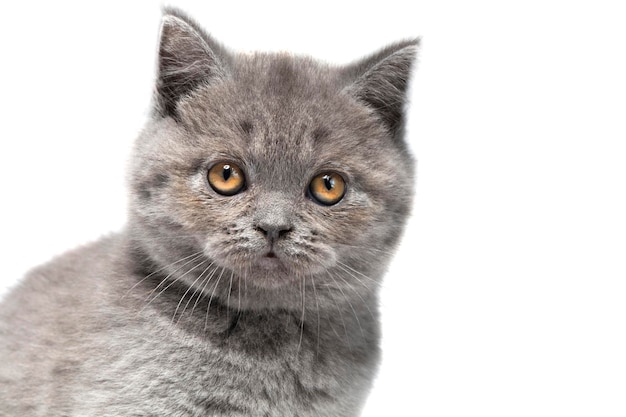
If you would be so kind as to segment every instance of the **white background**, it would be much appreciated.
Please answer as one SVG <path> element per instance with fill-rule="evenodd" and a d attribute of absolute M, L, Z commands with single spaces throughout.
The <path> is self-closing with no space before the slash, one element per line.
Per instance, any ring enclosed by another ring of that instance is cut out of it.
<path fill-rule="evenodd" d="M 383 296 L 385 362 L 363 416 L 625 416 L 626 408 L 626 15 L 617 1 L 525 1 L 335 2 L 317 1 L 303 5 L 265 1 L 248 4 L 189 0 L 173 2 L 197 18 L 212 34 L 236 50 L 289 50 L 344 64 L 398 38 L 422 36 L 423 44 L 411 98 L 409 139 L 419 162 L 416 205 L 403 245 L 387 277 Z M 148 112 L 160 12 L 157 2 L 42 2 L 2 5 L 0 31 L 0 250 L 3 287 L 12 285 L 26 270 L 65 250 L 122 227 L 125 220 L 125 170 L 130 147 Z"/>

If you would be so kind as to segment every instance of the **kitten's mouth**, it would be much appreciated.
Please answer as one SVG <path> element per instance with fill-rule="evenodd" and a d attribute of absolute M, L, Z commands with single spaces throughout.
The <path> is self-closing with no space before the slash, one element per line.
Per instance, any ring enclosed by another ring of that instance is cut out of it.
<path fill-rule="evenodd" d="M 283 259 L 277 255 L 271 248 L 268 252 L 258 258 L 257 266 L 265 270 L 270 270 L 275 272 L 278 271 L 285 270 L 286 266 Z"/>

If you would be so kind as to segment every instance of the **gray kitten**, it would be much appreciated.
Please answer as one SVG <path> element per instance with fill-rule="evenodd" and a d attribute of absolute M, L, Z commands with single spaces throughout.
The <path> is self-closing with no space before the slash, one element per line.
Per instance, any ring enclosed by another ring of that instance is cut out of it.
<path fill-rule="evenodd" d="M 379 361 L 378 287 L 409 213 L 413 190 L 413 163 L 403 138 L 405 95 L 418 41 L 398 42 L 357 63 L 338 68 L 288 54 L 234 54 L 213 40 L 197 24 L 176 10 L 166 9 L 162 24 L 153 115 L 136 143 L 130 177 L 131 200 L 128 225 L 124 231 L 68 253 L 32 271 L 0 306 L 0 416 L 359 416 Z"/>

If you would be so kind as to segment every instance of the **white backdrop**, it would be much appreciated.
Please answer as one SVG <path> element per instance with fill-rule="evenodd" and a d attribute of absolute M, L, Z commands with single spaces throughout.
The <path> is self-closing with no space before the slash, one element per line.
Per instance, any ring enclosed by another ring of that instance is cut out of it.
<path fill-rule="evenodd" d="M 405 239 L 386 280 L 383 297 L 385 363 L 363 416 L 625 416 L 626 408 L 626 66 L 624 13 L 617 2 L 502 1 L 359 2 L 317 1 L 304 5 L 271 1 L 221 4 L 205 1 L 172 1 L 190 13 L 219 39 L 237 50 L 291 50 L 342 64 L 399 38 L 422 36 L 423 45 L 413 85 L 409 137 L 419 163 L 416 205 Z M 125 220 L 125 172 L 130 146 L 148 113 L 160 11 L 158 3 L 120 2 L 40 2 L 3 5 L 0 29 L 0 178 L 1 189 L 0 224 L 1 288 L 13 285 L 28 269 L 65 250 L 122 227 Z"/>

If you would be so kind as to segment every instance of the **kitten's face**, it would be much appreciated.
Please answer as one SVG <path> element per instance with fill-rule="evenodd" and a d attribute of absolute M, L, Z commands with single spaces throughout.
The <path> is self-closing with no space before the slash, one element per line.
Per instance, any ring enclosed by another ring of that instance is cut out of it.
<path fill-rule="evenodd" d="M 236 274 L 246 276 L 248 285 L 273 288 L 298 283 L 305 275 L 323 277 L 335 268 L 350 268 L 359 263 L 367 265 L 379 263 L 394 246 L 408 212 L 412 191 L 412 163 L 399 136 L 376 112 L 359 98 L 350 70 L 334 68 L 306 59 L 282 55 L 262 55 L 222 57 L 223 74 L 202 82 L 179 96 L 173 105 L 169 96 L 161 105 L 162 114 L 150 123 L 138 141 L 132 181 L 136 220 L 150 241 L 154 257 L 166 263 L 200 251 L 210 262 Z"/>

